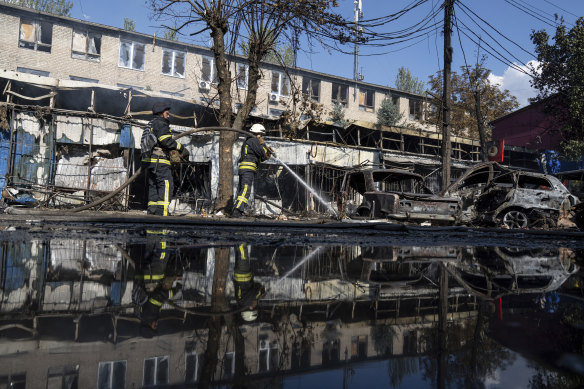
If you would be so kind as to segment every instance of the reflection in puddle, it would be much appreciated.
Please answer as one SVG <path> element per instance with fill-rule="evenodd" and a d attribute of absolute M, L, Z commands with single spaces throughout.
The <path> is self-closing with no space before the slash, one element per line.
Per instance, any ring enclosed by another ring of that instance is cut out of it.
<path fill-rule="evenodd" d="M 0 347 L 0 387 L 91 387 L 114 388 L 165 385 L 208 387 L 226 386 L 328 386 L 417 387 L 474 386 L 489 383 L 502 387 L 511 382 L 520 386 L 577 387 L 583 384 L 584 364 L 582 353 L 584 318 L 580 271 L 581 251 L 565 248 L 518 248 L 466 246 L 295 245 L 282 240 L 270 246 L 241 241 L 232 243 L 200 242 L 185 244 L 167 230 L 148 230 L 141 241 L 122 244 L 103 240 L 55 239 L 1 242 Z"/>

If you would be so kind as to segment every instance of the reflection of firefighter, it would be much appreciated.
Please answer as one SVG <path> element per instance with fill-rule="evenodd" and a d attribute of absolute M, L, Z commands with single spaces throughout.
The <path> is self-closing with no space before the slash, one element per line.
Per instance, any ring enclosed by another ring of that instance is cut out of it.
<path fill-rule="evenodd" d="M 236 249 L 234 275 L 233 279 L 235 295 L 238 307 L 242 309 L 241 316 L 245 321 L 254 321 L 257 317 L 257 310 L 258 300 L 264 295 L 265 291 L 264 287 L 260 284 L 254 281 L 250 263 L 247 251 L 247 244 L 241 243 Z"/>
<path fill-rule="evenodd" d="M 265 143 L 262 135 L 266 133 L 263 125 L 259 124 L 254 124 L 249 131 L 254 135 L 246 137 L 241 149 L 238 172 L 239 176 L 239 181 L 237 195 L 231 217 L 242 217 L 244 208 L 248 201 L 255 176 L 259 163 L 269 159 L 273 152 Z"/>
<path fill-rule="evenodd" d="M 176 266 L 176 257 L 173 252 L 167 249 L 167 243 L 163 236 L 161 240 L 156 240 L 146 243 L 142 255 L 135 255 L 136 271 L 134 279 L 134 284 L 132 292 L 132 302 L 134 306 L 135 314 L 148 329 L 155 331 L 157 330 L 159 316 L 163 304 L 166 300 L 176 298 L 181 285 L 175 283 L 180 274 L 174 267 Z M 161 231 L 147 231 L 147 235 L 166 235 L 167 231 L 163 230 Z"/>
<path fill-rule="evenodd" d="M 168 209 L 172 196 L 174 187 L 171 166 L 171 161 L 176 162 L 180 162 L 181 158 L 188 159 L 189 152 L 178 142 L 173 139 L 169 126 L 170 106 L 160 103 L 155 103 L 152 110 L 154 117 L 149 124 L 152 131 L 157 139 L 157 144 L 153 149 L 150 157 L 142 159 L 147 175 L 148 207 L 148 214 L 168 216 Z"/>

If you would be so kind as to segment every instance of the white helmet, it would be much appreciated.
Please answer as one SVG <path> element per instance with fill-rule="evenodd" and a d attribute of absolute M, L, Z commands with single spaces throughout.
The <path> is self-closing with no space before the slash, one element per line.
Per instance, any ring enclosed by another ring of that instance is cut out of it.
<path fill-rule="evenodd" d="M 243 311 L 242 313 L 241 311 L 241 316 L 244 321 L 248 322 L 255 321 L 253 320 L 257 319 L 258 315 L 257 311 Z"/>
<path fill-rule="evenodd" d="M 256 134 L 265 134 L 265 127 L 261 124 L 256 123 L 255 125 L 254 123 L 250 129 L 250 132 Z"/>

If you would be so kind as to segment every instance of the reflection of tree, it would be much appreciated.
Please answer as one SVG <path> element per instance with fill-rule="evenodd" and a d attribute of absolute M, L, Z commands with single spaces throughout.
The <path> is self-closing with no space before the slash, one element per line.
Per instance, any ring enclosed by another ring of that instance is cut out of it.
<path fill-rule="evenodd" d="M 487 336 L 488 324 L 488 318 L 487 313 L 490 307 L 484 302 L 479 305 L 479 313 L 474 326 L 471 321 L 449 323 L 448 330 L 448 339 L 446 351 L 448 355 L 447 361 L 448 365 L 447 386 L 453 386 L 469 388 L 480 388 L 485 387 L 483 383 L 486 378 L 493 375 L 497 369 L 506 369 L 515 359 L 515 355 L 492 339 Z M 425 359 L 422 364 L 422 377 L 435 383 L 438 376 L 438 367 L 439 349 L 435 343 L 429 353 L 430 358 Z M 430 329 L 425 336 L 430 339 L 439 337 L 437 329 Z"/>
<path fill-rule="evenodd" d="M 545 370 L 538 366 L 533 366 L 537 373 L 531 377 L 529 381 L 529 389 L 545 389 L 568 388 L 581 388 L 584 384 L 584 379 L 580 376 L 575 375 L 569 376 L 565 375 L 565 374 L 553 371 Z"/>
<path fill-rule="evenodd" d="M 396 388 L 401 387 L 402 382 L 404 377 L 411 375 L 418 374 L 418 358 L 412 358 L 402 357 L 400 358 L 390 358 L 388 361 L 388 373 L 391 387 Z"/>
<path fill-rule="evenodd" d="M 374 347 L 378 355 L 385 356 L 391 355 L 393 350 L 393 340 L 395 336 L 396 332 L 394 326 L 390 325 L 384 325 L 382 326 L 373 326 L 371 329 L 371 337 L 374 343 Z"/>

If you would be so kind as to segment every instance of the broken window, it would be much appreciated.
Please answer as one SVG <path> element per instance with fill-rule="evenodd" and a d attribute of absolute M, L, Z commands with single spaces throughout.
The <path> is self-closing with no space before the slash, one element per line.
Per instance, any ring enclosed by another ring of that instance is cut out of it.
<path fill-rule="evenodd" d="M 280 96 L 289 96 L 290 86 L 290 81 L 289 77 L 285 74 L 281 72 L 276 71 L 272 71 L 271 88 L 271 92 L 276 94 Z"/>
<path fill-rule="evenodd" d="M 248 87 L 248 80 L 249 66 L 245 64 L 237 64 L 237 87 L 240 89 L 247 89 Z"/>
<path fill-rule="evenodd" d="M 143 386 L 147 386 L 164 385 L 168 384 L 169 372 L 169 356 L 163 356 L 159 357 L 146 358 L 144 361 L 143 382 Z"/>
<path fill-rule="evenodd" d="M 538 190 L 552 190 L 552 184 L 546 179 L 541 177 L 537 177 L 526 175 L 520 175 L 518 182 L 518 187 L 520 188 Z"/>
<path fill-rule="evenodd" d="M 46 52 L 51 52 L 52 36 L 52 24 L 44 21 L 31 21 L 33 20 L 21 18 L 19 41 L 19 47 Z"/>
<path fill-rule="evenodd" d="M 342 84 L 332 83 L 332 97 L 331 99 L 332 103 L 335 103 L 343 105 L 343 106 L 347 106 L 348 102 L 348 86 Z"/>
<path fill-rule="evenodd" d="M 126 360 L 116 361 L 100 362 L 98 369 L 98 374 L 97 389 L 104 389 L 121 388 L 125 387 L 126 365 Z"/>
<path fill-rule="evenodd" d="M 79 374 L 79 364 L 74 366 L 60 367 L 51 367 L 48 369 L 47 382 L 47 389 L 54 388 L 78 388 Z"/>
<path fill-rule="evenodd" d="M 162 74 L 181 78 L 185 78 L 185 59 L 186 53 L 184 52 L 166 49 L 162 49 Z"/>
<path fill-rule="evenodd" d="M 374 91 L 372 90 L 360 89 L 359 92 L 359 110 L 369 112 L 374 112 Z"/>
<path fill-rule="evenodd" d="M 73 32 L 72 45 L 72 58 L 82 59 L 96 61 L 100 61 L 101 45 L 101 34 L 99 34 L 83 30 L 79 30 L 75 29 Z"/>
<path fill-rule="evenodd" d="M 421 120 L 422 116 L 422 101 L 418 100 L 410 99 L 409 102 L 409 119 L 412 120 Z"/>
<path fill-rule="evenodd" d="M 319 102 L 320 90 L 320 80 L 304 77 L 302 85 L 302 91 L 305 96 L 310 99 L 314 101 Z"/>
<path fill-rule="evenodd" d="M 211 57 L 207 57 L 203 56 L 202 59 L 201 80 L 211 83 L 216 84 L 218 83 L 216 66 L 215 65 L 215 60 Z"/>
<path fill-rule="evenodd" d="M 121 40 L 120 45 L 119 59 L 118 66 L 121 67 L 136 70 L 144 71 L 145 53 L 145 45 L 137 42 Z"/>

